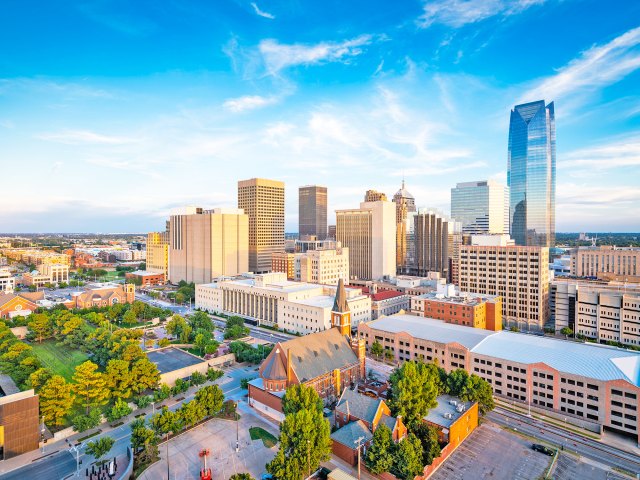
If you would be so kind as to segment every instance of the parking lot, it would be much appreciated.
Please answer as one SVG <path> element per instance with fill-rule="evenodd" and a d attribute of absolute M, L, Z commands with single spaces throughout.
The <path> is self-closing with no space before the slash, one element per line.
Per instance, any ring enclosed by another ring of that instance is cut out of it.
<path fill-rule="evenodd" d="M 441 466 L 430 479 L 437 480 L 476 480 L 481 479 L 504 480 L 535 480 L 544 476 L 545 471 L 550 464 L 552 457 L 533 451 L 531 447 L 532 442 L 512 433 L 505 431 L 492 423 L 485 423 L 476 429 L 469 437 Z"/>
<path fill-rule="evenodd" d="M 590 463 L 586 463 L 573 455 L 562 453 L 559 456 L 551 476 L 555 480 L 571 480 L 575 479 L 586 480 L 624 480 L 628 478 L 613 471 L 606 470 Z"/>

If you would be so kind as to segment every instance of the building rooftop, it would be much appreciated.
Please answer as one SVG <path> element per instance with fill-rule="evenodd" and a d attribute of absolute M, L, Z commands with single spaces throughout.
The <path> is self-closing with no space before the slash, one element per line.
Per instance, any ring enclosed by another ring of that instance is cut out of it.
<path fill-rule="evenodd" d="M 359 393 L 348 388 L 343 391 L 343 392 L 336 406 L 336 410 L 350 415 L 357 418 L 373 424 L 374 418 L 382 400 L 373 398 Z"/>
<path fill-rule="evenodd" d="M 607 381 L 621 379 L 640 387 L 640 352 L 602 345 L 574 342 L 552 338 L 505 331 L 495 332 L 446 323 L 439 320 L 402 314 L 398 314 L 365 323 L 372 328 L 393 333 L 405 332 L 414 337 L 441 343 L 458 342 L 474 353 L 525 364 L 542 363 L 561 372 Z"/>
<path fill-rule="evenodd" d="M 424 418 L 424 420 L 432 424 L 437 425 L 443 428 L 450 428 L 473 404 L 473 402 L 462 402 L 459 398 L 448 395 L 442 395 L 437 398 L 437 406 L 431 410 L 429 412 Z"/>
<path fill-rule="evenodd" d="M 198 285 L 201 287 L 208 288 L 220 288 L 221 284 L 230 285 L 243 286 L 260 288 L 260 289 L 284 292 L 293 292 L 316 289 L 321 288 L 321 286 L 316 284 L 310 284 L 301 282 L 287 281 L 280 281 L 270 282 L 256 287 L 256 280 L 253 278 L 241 279 L 225 280 L 221 282 Z"/>
<path fill-rule="evenodd" d="M 156 365 L 160 374 L 162 374 L 204 362 L 205 360 L 177 348 L 171 347 L 148 352 L 147 357 L 150 361 Z"/>
<path fill-rule="evenodd" d="M 392 333 L 397 333 L 404 332 L 414 337 L 431 340 L 436 342 L 445 343 L 457 342 L 470 349 L 495 332 L 485 330 L 460 326 L 433 319 L 405 314 L 398 314 L 384 317 L 365 324 L 371 328 Z"/>
<path fill-rule="evenodd" d="M 400 292 L 391 290 L 386 290 L 388 291 L 381 291 L 374 294 L 371 294 L 372 301 L 381 301 L 399 297 L 406 295 Z"/>
<path fill-rule="evenodd" d="M 462 293 L 458 295 L 450 296 L 441 293 L 433 292 L 428 292 L 418 296 L 418 298 L 446 303 L 459 304 L 461 305 L 474 306 L 487 302 L 493 302 L 500 296 L 472 293 Z"/>
<path fill-rule="evenodd" d="M 359 439 L 363 437 L 361 441 L 362 445 L 372 439 L 373 435 L 362 421 L 358 420 L 350 423 L 337 430 L 331 434 L 331 439 L 339 443 L 355 450 Z"/>
<path fill-rule="evenodd" d="M 144 270 L 137 270 L 129 273 L 131 274 L 129 275 L 144 276 L 156 276 L 162 274 L 156 272 Z"/>

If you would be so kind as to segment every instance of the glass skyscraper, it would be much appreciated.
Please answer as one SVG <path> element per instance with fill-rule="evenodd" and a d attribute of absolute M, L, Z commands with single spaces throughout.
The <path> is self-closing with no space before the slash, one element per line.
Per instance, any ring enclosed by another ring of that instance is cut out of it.
<path fill-rule="evenodd" d="M 451 188 L 451 217 L 462 224 L 462 234 L 509 234 L 509 189 L 502 184 L 492 180 L 458 183 L 455 188 Z"/>
<path fill-rule="evenodd" d="M 555 205 L 556 163 L 556 143 L 554 103 L 546 105 L 544 100 L 533 102 L 515 106 L 510 115 L 507 180 L 510 191 L 510 234 L 517 245 L 538 246 L 555 246 Z"/>

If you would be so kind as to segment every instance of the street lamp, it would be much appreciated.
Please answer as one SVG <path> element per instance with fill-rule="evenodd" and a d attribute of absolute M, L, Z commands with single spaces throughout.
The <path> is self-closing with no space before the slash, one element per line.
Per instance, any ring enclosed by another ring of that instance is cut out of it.
<path fill-rule="evenodd" d="M 82 442 L 76 445 L 71 447 L 69 451 L 75 453 L 76 459 L 76 477 L 79 477 L 80 475 L 79 467 L 80 461 L 79 459 L 80 449 L 84 446 Z"/>
<path fill-rule="evenodd" d="M 240 451 L 239 450 L 239 425 L 237 409 L 238 407 L 238 403 L 236 400 L 235 405 L 234 415 L 236 423 L 236 431 L 237 435 L 236 442 L 236 452 Z"/>

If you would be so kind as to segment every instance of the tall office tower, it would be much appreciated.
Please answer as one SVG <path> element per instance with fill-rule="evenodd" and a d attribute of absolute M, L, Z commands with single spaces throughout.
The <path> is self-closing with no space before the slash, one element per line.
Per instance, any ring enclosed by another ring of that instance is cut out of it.
<path fill-rule="evenodd" d="M 169 250 L 169 230 L 162 232 L 151 232 L 147 234 L 147 239 L 146 250 L 147 254 L 146 259 L 146 270 L 149 271 L 163 274 L 165 282 L 168 278 Z"/>
<path fill-rule="evenodd" d="M 395 206 L 392 202 L 384 201 L 377 201 L 373 202 L 362 202 L 359 209 L 336 210 L 336 239 L 349 250 L 349 274 L 353 277 L 366 280 L 379 279 L 387 276 L 393 278 L 396 274 L 396 223 Z"/>
<path fill-rule="evenodd" d="M 409 229 L 407 223 L 408 213 L 416 211 L 415 200 L 413 196 L 406 190 L 403 178 L 401 189 L 397 191 L 393 198 L 396 208 L 396 261 L 397 267 L 400 272 L 404 273 L 407 266 L 408 242 Z"/>
<path fill-rule="evenodd" d="M 553 247 L 555 243 L 555 199 L 556 177 L 556 140 L 554 106 L 553 102 L 546 106 L 544 100 L 515 106 L 510 116 L 507 183 L 510 190 L 510 233 L 517 245 Z"/>
<path fill-rule="evenodd" d="M 449 222 L 448 229 L 448 250 L 449 272 L 448 282 L 459 285 L 459 262 L 460 248 L 463 243 L 462 227 L 460 222 L 454 221 L 453 220 Z"/>
<path fill-rule="evenodd" d="M 314 237 L 318 240 L 324 240 L 327 236 L 327 187 L 314 186 L 304 186 L 299 188 L 299 235 L 300 239 Z"/>
<path fill-rule="evenodd" d="M 414 229 L 413 236 L 415 244 L 415 256 L 413 268 L 413 273 L 420 276 L 425 276 L 430 272 L 438 272 L 446 279 L 450 280 L 449 259 L 449 230 L 452 229 L 451 221 L 445 217 L 429 209 L 419 209 L 417 213 L 413 215 L 414 223 Z"/>
<path fill-rule="evenodd" d="M 216 277 L 237 275 L 248 271 L 249 237 L 249 218 L 241 209 L 224 209 L 204 210 L 195 206 L 175 211 L 170 217 L 169 277 L 170 283 L 177 283 L 183 280 L 198 284 L 211 282 Z"/>
<path fill-rule="evenodd" d="M 386 194 L 371 189 L 366 191 L 364 199 L 365 202 L 386 201 L 387 201 L 387 199 Z"/>
<path fill-rule="evenodd" d="M 238 182 L 238 208 L 242 208 L 249 218 L 249 270 L 255 273 L 265 273 L 271 270 L 272 261 L 271 257 L 272 253 L 285 251 L 284 219 L 285 215 L 285 186 L 283 182 L 265 179 L 254 178 Z"/>
<path fill-rule="evenodd" d="M 462 223 L 462 234 L 509 234 L 509 188 L 492 180 L 459 183 L 451 191 L 451 217 Z"/>
<path fill-rule="evenodd" d="M 328 228 L 327 235 L 327 239 L 334 240 L 336 239 L 336 225 L 329 225 Z"/>
<path fill-rule="evenodd" d="M 508 327 L 515 326 L 522 330 L 542 331 L 549 317 L 549 249 L 545 247 L 528 246 L 489 246 L 463 245 L 460 249 L 460 290 L 491 295 L 499 295 L 503 297 L 503 322 Z"/>

